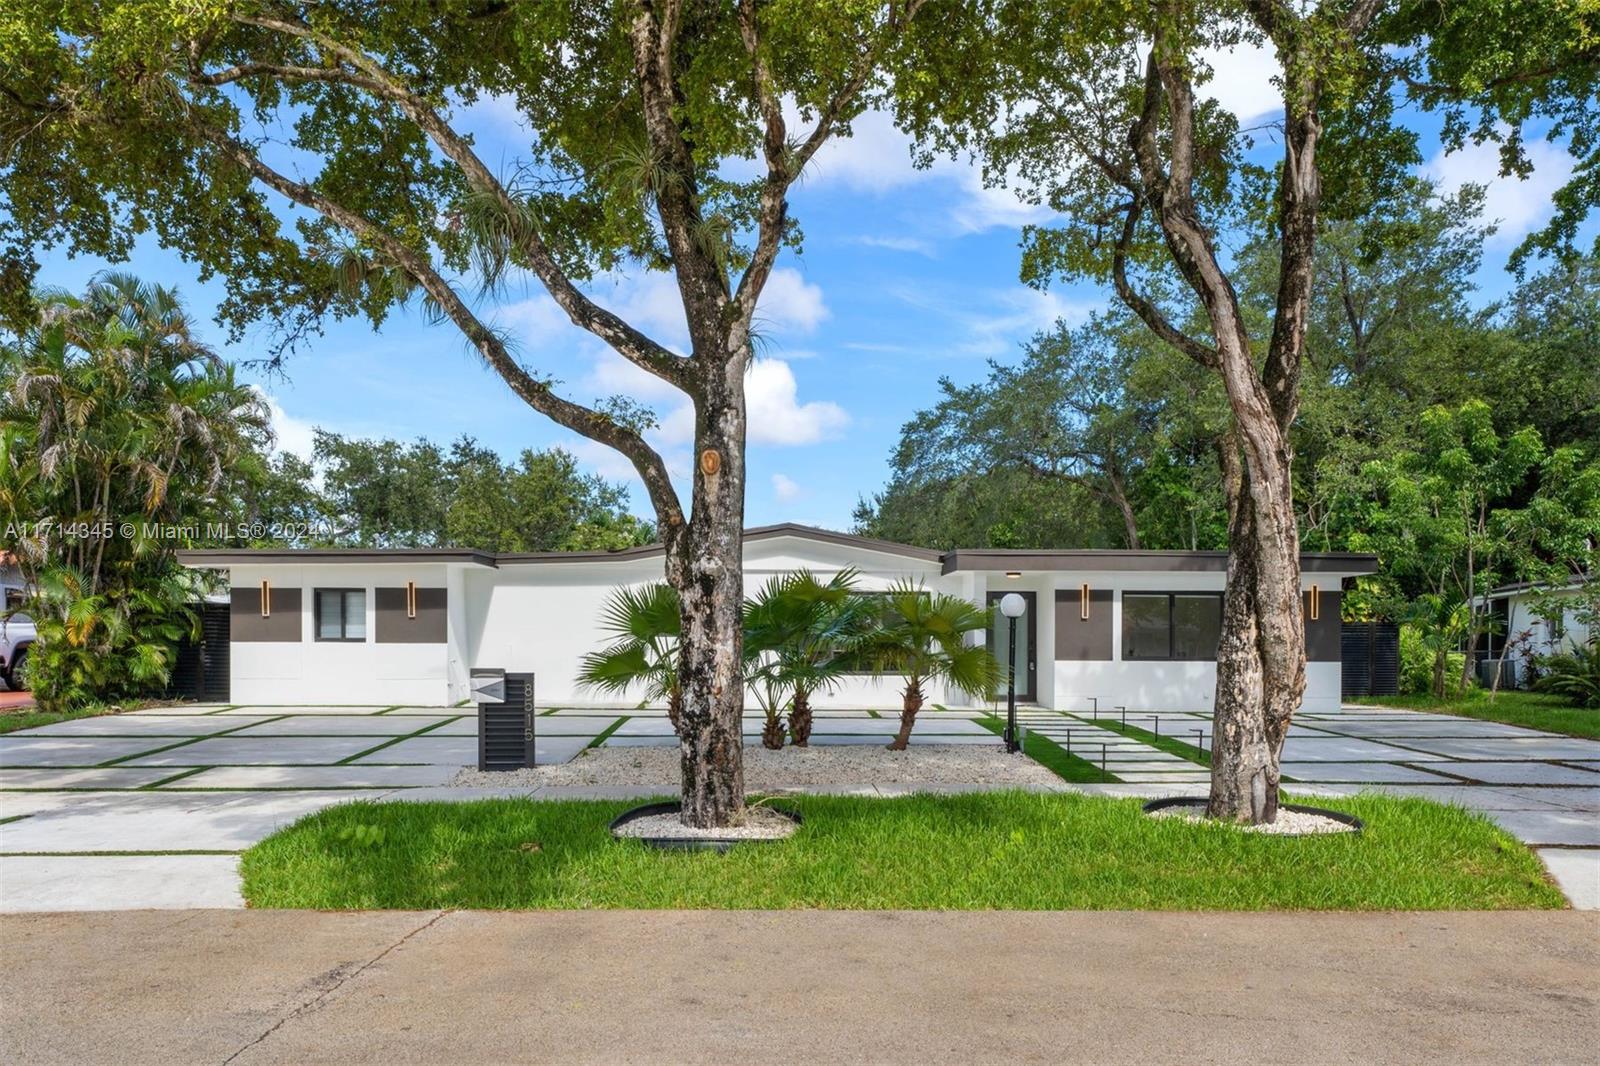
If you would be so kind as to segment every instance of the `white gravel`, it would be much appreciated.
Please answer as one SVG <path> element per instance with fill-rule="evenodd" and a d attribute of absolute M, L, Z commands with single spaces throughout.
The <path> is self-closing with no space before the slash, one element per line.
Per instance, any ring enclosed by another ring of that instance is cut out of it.
<path fill-rule="evenodd" d="M 763 840 L 783 839 L 793 834 L 799 826 L 794 820 L 766 807 L 756 806 L 746 808 L 743 824 L 711 828 L 698 828 L 684 825 L 676 813 L 653 814 L 633 819 L 618 827 L 615 832 L 618 837 L 660 837 L 688 840 L 758 839 Z"/>
<path fill-rule="evenodd" d="M 799 787 L 855 785 L 981 784 L 1000 786 L 1056 785 L 1061 782 L 1052 772 L 1023 755 L 1008 755 L 998 743 L 991 745 L 914 745 L 906 751 L 892 753 L 879 744 L 826 745 L 775 751 L 748 745 L 744 750 L 745 784 L 750 791 L 766 791 Z M 616 746 L 586 750 L 569 763 L 503 772 L 482 772 L 470 767 L 462 769 L 450 783 L 454 787 L 587 785 L 592 786 L 643 785 L 677 788 L 681 778 L 679 748 Z"/>
<path fill-rule="evenodd" d="M 1355 827 L 1339 820 L 1321 815 L 1289 810 L 1280 808 L 1275 821 L 1269 824 L 1249 825 L 1234 825 L 1218 821 L 1207 823 L 1220 827 L 1273 835 L 1308 835 L 1330 833 L 1355 832 Z M 1205 821 L 1205 803 L 1192 805 L 1175 805 L 1149 812 L 1156 817 L 1183 817 L 1193 821 Z"/>

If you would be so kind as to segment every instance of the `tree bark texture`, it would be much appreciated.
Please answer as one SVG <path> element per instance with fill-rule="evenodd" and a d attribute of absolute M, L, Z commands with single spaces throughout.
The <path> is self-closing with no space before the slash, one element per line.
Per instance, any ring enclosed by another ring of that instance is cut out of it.
<path fill-rule="evenodd" d="M 794 747 L 808 747 L 813 725 L 813 717 L 809 702 L 809 693 L 802 688 L 797 688 L 794 694 L 789 715 L 789 729 L 791 742 Z"/>
<path fill-rule="evenodd" d="M 898 751 L 907 749 L 917 713 L 922 709 L 925 697 L 921 687 L 920 679 L 912 678 L 906 685 L 903 696 L 903 707 L 899 729 L 895 737 L 887 747 L 887 750 Z"/>
<path fill-rule="evenodd" d="M 668 533 L 667 577 L 680 596 L 682 632 L 679 677 L 684 699 L 680 732 L 682 821 L 689 826 L 708 827 L 734 823 L 744 808 L 742 753 L 743 680 L 742 675 L 742 537 L 744 513 L 745 359 L 733 356 L 719 366 L 710 362 L 695 404 L 696 426 L 691 517 L 685 526 Z M 748 339 L 740 337 L 735 340 L 748 356 Z"/>

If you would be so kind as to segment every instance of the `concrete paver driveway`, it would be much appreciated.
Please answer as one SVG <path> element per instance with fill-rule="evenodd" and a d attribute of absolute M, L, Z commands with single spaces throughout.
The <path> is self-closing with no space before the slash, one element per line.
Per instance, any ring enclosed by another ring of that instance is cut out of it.
<path fill-rule="evenodd" d="M 236 854 L 276 829 L 324 806 L 357 798 L 469 798 L 481 792 L 438 789 L 476 756 L 476 721 L 468 708 L 408 707 L 186 705 L 62 723 L 0 737 L 0 910 L 204 906 L 237 900 Z M 1287 745 L 1285 771 L 1302 793 L 1339 794 L 1374 789 L 1455 803 L 1482 811 L 1538 850 L 1574 904 L 1600 908 L 1600 743 L 1468 719 L 1380 708 L 1350 707 L 1339 712 L 1300 714 Z M 1128 785 L 1085 786 L 1086 790 L 1154 795 L 1205 790 L 1206 772 L 1196 764 L 1107 729 L 1095 714 L 1028 709 L 1022 715 L 1029 728 L 1104 766 Z M 675 740 L 662 713 L 583 710 L 550 711 L 538 719 L 538 760 L 568 761 L 603 734 L 611 745 L 671 745 Z M 898 726 L 894 717 L 829 711 L 817 714 L 814 743 L 882 744 Z M 916 743 L 994 743 L 994 737 L 967 714 L 950 712 L 922 715 L 913 738 Z M 1210 719 L 1194 713 L 1126 714 L 1127 723 L 1203 746 L 1209 744 Z M 760 717 L 745 721 L 746 743 L 758 743 Z M 182 851 L 190 855 L 113 855 L 104 853 Z"/>

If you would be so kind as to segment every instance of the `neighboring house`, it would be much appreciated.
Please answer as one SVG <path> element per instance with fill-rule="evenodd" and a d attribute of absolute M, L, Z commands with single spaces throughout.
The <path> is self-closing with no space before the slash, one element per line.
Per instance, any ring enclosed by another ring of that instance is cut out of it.
<path fill-rule="evenodd" d="M 1490 590 L 1486 595 L 1491 631 L 1483 636 L 1484 650 L 1478 660 L 1479 680 L 1485 685 L 1491 685 L 1496 668 L 1501 671 L 1500 686 L 1511 688 L 1520 687 L 1525 681 L 1529 661 L 1532 657 L 1571 651 L 1586 644 L 1593 636 L 1588 625 L 1579 616 L 1580 595 L 1589 591 L 1589 577 L 1581 577 L 1564 585 L 1530 582 L 1508 584 Z"/>
<path fill-rule="evenodd" d="M 179 554 L 189 567 L 226 569 L 231 591 L 230 700 L 245 703 L 336 703 L 453 704 L 468 697 L 470 669 L 492 668 L 535 673 L 538 702 L 545 707 L 613 703 L 576 684 L 579 657 L 608 642 L 598 623 L 606 598 L 618 587 L 662 580 L 661 548 L 649 546 L 610 552 L 492 553 L 462 549 L 196 550 Z M 1048 707 L 1082 709 L 1094 698 L 1101 709 L 1208 709 L 1212 702 L 1226 558 L 1221 552 L 961 550 L 946 553 L 793 525 L 751 529 L 745 536 L 745 587 L 752 591 L 772 575 L 806 568 L 823 575 L 854 567 L 863 591 L 882 590 L 905 578 L 983 605 L 1016 591 L 1029 600 L 1018 630 L 1017 683 L 1020 699 Z M 1340 601 L 1343 582 L 1376 571 L 1371 555 L 1307 554 L 1302 561 L 1309 638 L 1307 708 L 1336 708 L 1340 701 Z M 819 706 L 898 707 L 898 682 L 862 675 L 849 678 Z M 974 706 L 972 696 L 934 686 L 929 704 Z M 1004 618 L 989 637 L 1004 662 Z"/>

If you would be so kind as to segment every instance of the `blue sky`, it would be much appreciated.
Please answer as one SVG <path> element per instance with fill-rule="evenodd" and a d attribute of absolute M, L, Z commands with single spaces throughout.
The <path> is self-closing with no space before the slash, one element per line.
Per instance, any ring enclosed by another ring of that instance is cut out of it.
<path fill-rule="evenodd" d="M 924 172 L 911 167 L 906 139 L 881 115 L 868 115 L 856 124 L 855 136 L 823 149 L 790 200 L 806 236 L 803 255 L 785 254 L 762 301 L 759 318 L 767 343 L 749 381 L 750 428 L 747 517 L 752 526 L 785 520 L 846 529 L 857 498 L 883 486 L 900 425 L 935 398 L 941 374 L 965 383 L 984 376 L 986 359 L 1015 360 L 1022 342 L 1060 317 L 1074 323 L 1107 303 L 1107 294 L 1085 285 L 1034 291 L 1017 282 L 1019 227 L 1045 217 L 1004 190 L 985 190 L 972 166 L 947 160 Z M 251 376 L 269 396 L 281 447 L 305 453 L 313 425 L 359 436 L 428 437 L 443 443 L 465 433 L 509 456 L 525 447 L 565 446 L 590 470 L 633 485 L 633 509 L 648 516 L 648 504 L 625 461 L 608 450 L 562 430 L 522 404 L 471 354 L 450 325 L 430 325 L 414 309 L 397 314 L 377 333 L 361 320 L 334 324 L 286 365 L 286 377 Z M 532 281 L 486 304 L 487 317 L 512 330 L 525 364 L 558 377 L 566 394 L 583 402 L 622 392 L 654 406 L 662 422 L 654 440 L 676 472 L 688 468 L 690 419 L 682 398 L 575 328 Z M 1424 141 L 1424 172 L 1448 189 L 1470 180 L 1490 184 L 1486 217 L 1501 220 L 1478 278 L 1482 300 L 1497 298 L 1507 289 L 1504 258 L 1521 237 L 1549 217 L 1550 194 L 1569 174 L 1573 162 L 1562 148 L 1536 140 L 1530 148 L 1536 170 L 1530 180 L 1499 179 L 1494 146 L 1440 155 L 1431 118 L 1413 115 Z M 259 356 L 270 338 L 265 328 L 230 346 L 211 319 L 221 294 L 218 284 L 201 285 L 194 268 L 146 240 L 125 269 L 181 288 L 206 337 L 236 360 Z M 593 285 L 592 294 L 659 339 L 681 349 L 685 331 L 673 284 L 665 275 L 635 274 Z M 1250 125 L 1270 120 L 1272 59 L 1261 52 L 1241 51 L 1222 63 L 1208 90 Z M 486 160 L 515 158 L 521 132 L 511 110 L 490 100 L 465 117 Z M 54 254 L 42 255 L 44 284 L 78 288 L 106 263 Z"/>

